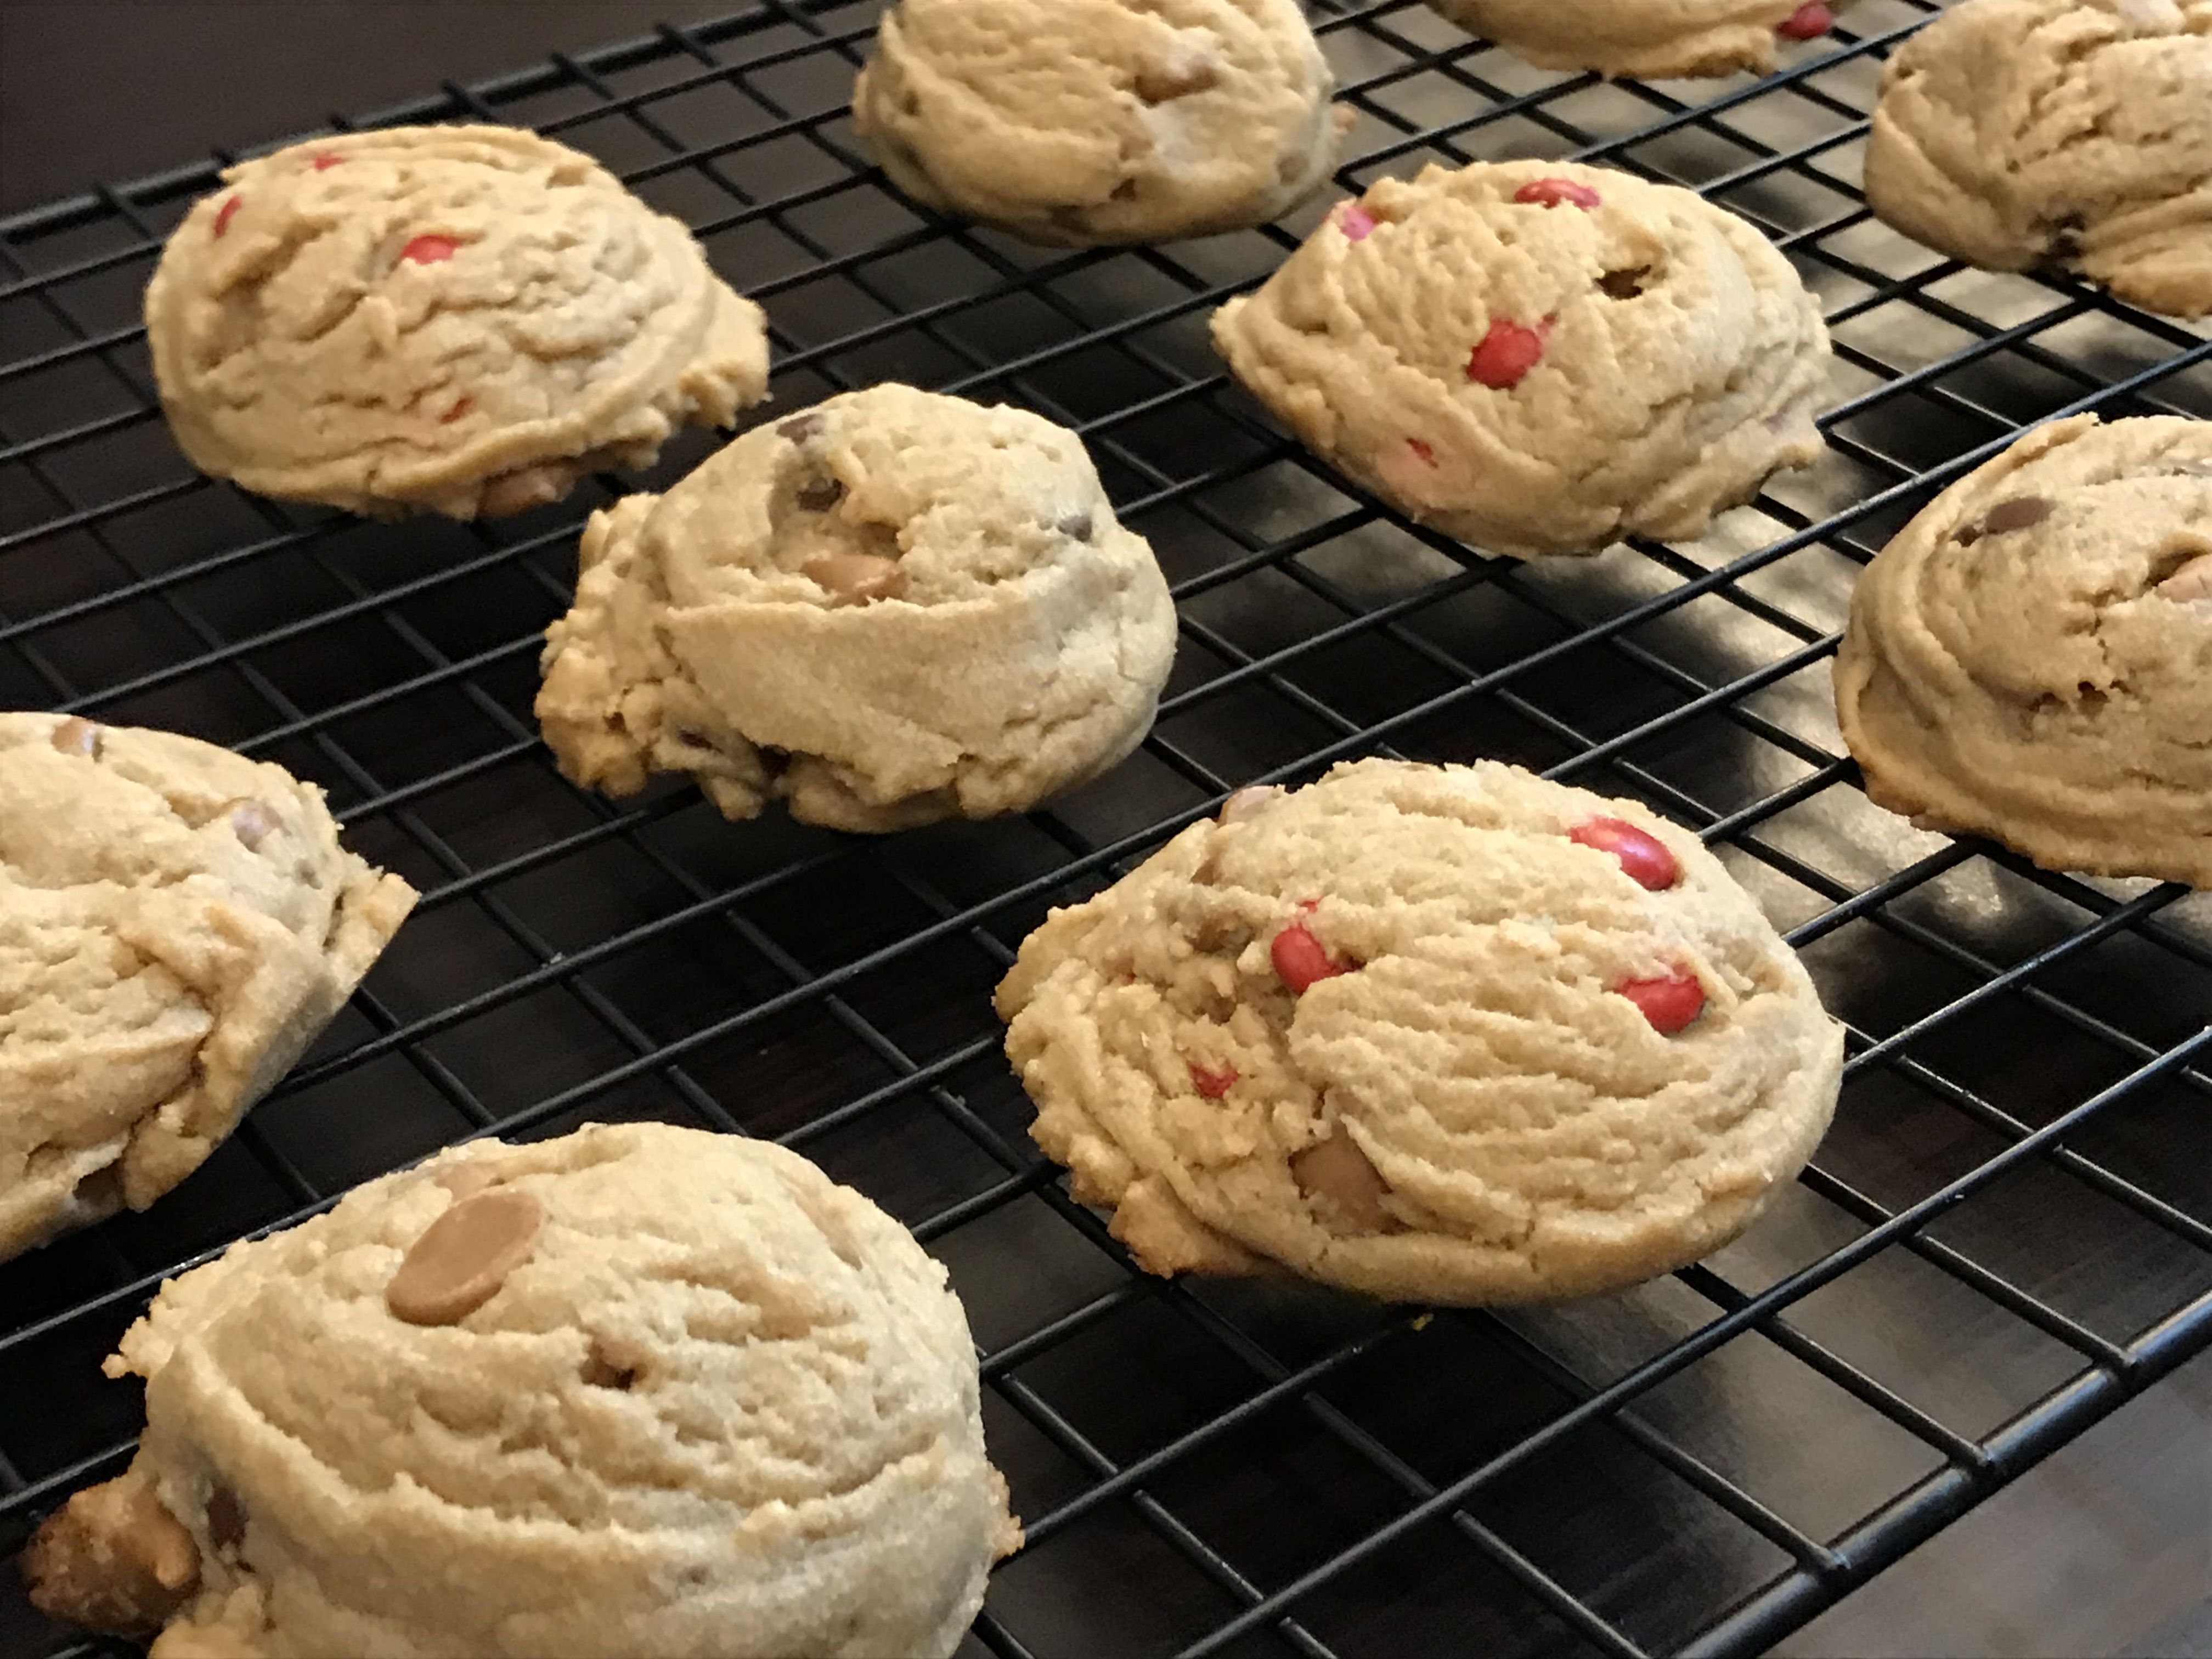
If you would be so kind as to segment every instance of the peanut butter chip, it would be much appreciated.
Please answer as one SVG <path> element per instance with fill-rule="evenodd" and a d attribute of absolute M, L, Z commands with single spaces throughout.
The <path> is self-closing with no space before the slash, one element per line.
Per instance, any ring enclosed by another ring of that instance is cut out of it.
<path fill-rule="evenodd" d="M 386 1290 L 386 1305 L 395 1317 L 414 1325 L 434 1326 L 455 1323 L 486 1302 L 500 1290 L 509 1274 L 527 1260 L 546 1219 L 543 1206 L 534 1195 L 513 1188 L 497 1188 L 459 1200 L 416 1238 Z"/>
<path fill-rule="evenodd" d="M 848 553 L 822 555 L 804 563 L 800 572 L 828 592 L 833 606 L 860 605 L 903 596 L 906 585 L 904 574 L 896 560 L 875 555 Z"/>
<path fill-rule="evenodd" d="M 1316 1201 L 1325 1223 L 1341 1231 L 1373 1234 L 1400 1231 L 1399 1224 L 1382 1203 L 1390 1188 L 1350 1133 L 1339 1127 L 1330 1137 L 1294 1155 L 1290 1161 L 1291 1172 L 1301 1193 Z"/>
<path fill-rule="evenodd" d="M 258 800 L 242 799 L 231 804 L 228 810 L 230 823 L 240 842 L 250 850 L 258 850 L 264 840 L 280 826 L 280 820 L 270 808 Z"/>
<path fill-rule="evenodd" d="M 89 757 L 96 757 L 100 750 L 100 730 L 96 725 L 80 717 L 65 718 L 54 730 L 50 739 L 52 747 L 61 753 Z"/>
<path fill-rule="evenodd" d="M 501 1176 L 482 1161 L 453 1164 L 439 1171 L 432 1179 L 459 1199 L 468 1199 L 499 1183 Z"/>
<path fill-rule="evenodd" d="M 1287 792 L 1283 787 L 1273 785 L 1253 785 L 1238 789 L 1226 798 L 1218 813 L 1218 821 L 1224 823 L 1242 822 L 1263 812 L 1285 797 Z"/>

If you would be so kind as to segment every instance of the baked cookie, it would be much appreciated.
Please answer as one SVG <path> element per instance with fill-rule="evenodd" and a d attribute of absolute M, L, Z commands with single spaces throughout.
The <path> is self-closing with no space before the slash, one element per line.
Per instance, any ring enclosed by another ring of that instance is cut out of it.
<path fill-rule="evenodd" d="M 933 209 L 964 214 L 1047 246 L 1157 242 L 1255 225 L 1273 219 L 1328 179 L 1351 113 L 1331 109 L 1334 81 L 1297 0 L 902 0 L 882 17 L 875 52 L 855 83 L 853 110 L 856 137 L 902 191 Z"/>
<path fill-rule="evenodd" d="M 2103 424 L 2087 415 L 2040 427 L 1938 496 L 1881 552 L 1859 580 L 1834 672 L 1838 722 L 1872 799 L 1926 829 L 1986 835 L 2048 868 L 2160 878 L 2212 889 L 2212 422 L 2145 416 Z"/>
<path fill-rule="evenodd" d="M 944 1268 L 870 1201 L 777 1146 L 650 1123 L 597 1126 L 536 1145 L 477 1144 L 356 1189 L 333 1210 L 168 1282 L 106 1368 L 146 1378 L 147 1428 L 130 1470 L 52 1516 L 25 1553 L 33 1601 L 52 1615 L 128 1632 L 166 1626 L 154 1656 L 619 1656 L 623 1657 L 951 1655 L 982 1601 L 988 1565 L 1021 1541 L 982 1441 L 976 1356 Z"/>
<path fill-rule="evenodd" d="M 633 495 L 594 515 L 584 535 L 575 607 L 549 631 L 537 715 L 567 776 L 617 796 L 636 793 L 652 771 L 690 772 L 726 817 L 747 819 L 779 797 L 805 821 L 866 832 L 1021 810 L 1102 772 L 1131 751 L 1147 731 L 1175 650 L 1176 617 L 1164 580 L 1146 541 L 1118 525 L 1079 439 L 1033 414 L 883 384 L 747 433 L 662 496 Z"/>
<path fill-rule="evenodd" d="M 1702 535 L 1716 512 L 1750 499 L 1773 471 L 1809 464 L 1825 447 L 1812 416 L 1826 387 L 1830 349 L 1820 309 L 1786 259 L 1755 227 L 1686 190 L 1567 162 L 1514 162 L 1426 169 L 1412 182 L 1385 179 L 1338 209 L 1261 289 L 1215 313 L 1212 339 L 1238 380 L 1319 455 L 1410 516 L 1480 547 L 1521 556 L 1591 553 L 1632 532 L 1677 540 Z"/>
<path fill-rule="evenodd" d="M 1887 62 L 1863 169 L 1867 201 L 1881 218 L 1929 246 L 1979 267 L 2008 271 L 2051 264 L 2077 271 L 2138 307 L 2189 318 L 2212 314 L 2212 0 L 1965 0 L 1904 44 Z"/>
<path fill-rule="evenodd" d="M 686 423 L 723 426 L 766 394 L 767 350 L 762 313 L 716 277 L 685 227 L 648 209 L 590 158 L 524 131 L 493 126 L 404 127 L 317 139 L 228 169 L 226 190 L 196 204 L 171 236 L 145 297 L 149 339 L 162 404 L 177 441 L 194 465 L 259 493 L 385 516 L 425 509 L 462 518 L 509 513 L 560 498 L 580 476 L 610 466 L 649 465 L 671 431 Z"/>
<path fill-rule="evenodd" d="M 343 848 L 320 792 L 282 769 L 188 738 L 41 714 L 0 713 L 0 1260 L 124 1206 L 143 1210 L 199 1165 L 331 1019 L 414 904 L 412 889 Z"/>
<path fill-rule="evenodd" d="M 1723 76 L 1743 70 L 1766 74 L 1775 69 L 1778 45 L 1820 38 L 1827 33 L 1844 0 L 1832 6 L 1817 0 L 1428 0 L 1440 14 L 1543 69 L 1595 71 L 1609 77 L 1666 78 Z"/>
<path fill-rule="evenodd" d="M 1698 840 L 1631 802 L 1608 800 L 1493 763 L 1440 768 L 1373 759 L 1340 766 L 1304 790 L 1243 790 L 1102 895 L 1049 915 L 997 992 L 1009 1054 L 1038 1110 L 1033 1136 L 1070 1174 L 1079 1201 L 1114 1206 L 1113 1231 L 1148 1271 L 1240 1274 L 1280 1269 L 1389 1298 L 1473 1305 L 1574 1296 L 1630 1284 L 1698 1259 L 1739 1233 L 1804 1162 L 1827 1125 L 1838 1091 L 1843 1040 L 1794 953 Z"/>

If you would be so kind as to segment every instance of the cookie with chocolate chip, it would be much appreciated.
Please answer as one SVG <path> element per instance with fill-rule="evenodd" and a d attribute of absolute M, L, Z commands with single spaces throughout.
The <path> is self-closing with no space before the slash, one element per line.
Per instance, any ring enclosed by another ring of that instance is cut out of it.
<path fill-rule="evenodd" d="M 1213 317 L 1212 338 L 1237 378 L 1316 453 L 1409 516 L 1483 549 L 1518 556 L 1591 553 L 1632 532 L 1678 540 L 1704 535 L 1716 514 L 1750 499 L 1776 470 L 1809 465 L 1825 448 L 1813 416 L 1826 393 L 1831 352 L 1819 305 L 1759 229 L 1691 191 L 1610 170 L 1554 161 L 1426 167 L 1415 180 L 1383 179 L 1337 210 L 1255 295 L 1230 301 Z"/>
<path fill-rule="evenodd" d="M 198 1166 L 331 1019 L 412 907 L 413 890 L 343 848 L 320 791 L 277 768 L 184 736 L 40 714 L 0 713 L 0 1260 L 121 1208 L 143 1209 Z"/>
<path fill-rule="evenodd" d="M 1393 1299 L 1480 1305 L 1580 1295 L 1630 1284 L 1698 1259 L 1740 1233 L 1808 1158 L 1829 1121 L 1839 1086 L 1843 1039 L 1794 952 L 1698 838 L 1630 802 L 1607 799 L 1493 763 L 1441 767 L 1372 759 L 1340 766 L 1304 790 L 1243 792 L 1094 899 L 1051 913 L 998 990 L 1008 1054 L 1038 1110 L 1033 1136 L 1070 1174 L 1077 1199 L 1112 1208 L 1114 1232 L 1152 1273 L 1294 1273 Z"/>
<path fill-rule="evenodd" d="M 1834 672 L 1838 721 L 1872 799 L 1924 828 L 1989 836 L 2048 868 L 2160 878 L 2212 888 L 2212 423 L 2168 416 L 2100 422 L 2088 415 L 2040 426 L 1938 496 L 1875 557 L 1859 580 Z"/>
<path fill-rule="evenodd" d="M 726 426 L 766 394 L 767 349 L 763 313 L 718 278 L 684 224 L 652 210 L 588 156 L 522 130 L 493 126 L 433 126 L 348 133 L 294 146 L 227 169 L 222 190 L 195 204 L 170 237 L 145 298 L 149 340 L 161 400 L 177 441 L 196 467 L 259 493 L 385 517 L 425 510 L 464 518 L 511 513 L 557 499 L 592 471 L 650 465 L 665 438 L 685 424 Z"/>
<path fill-rule="evenodd" d="M 1772 72 L 1780 47 L 1826 36 L 1844 0 L 1428 0 L 1435 10 L 1540 67 L 1556 70 L 1595 70 L 1611 77 L 1671 78 Z"/>
<path fill-rule="evenodd" d="M 532 1146 L 476 1145 L 358 1188 L 331 1210 L 166 1283 L 106 1369 L 145 1378 L 146 1430 L 125 1474 L 73 1497 L 24 1553 L 33 1601 L 53 1616 L 155 1639 L 154 1655 L 618 1655 L 635 1659 L 809 1654 L 951 1655 L 981 1602 L 988 1565 L 1021 1540 L 983 1443 L 974 1343 L 945 1270 L 884 1212 L 795 1154 L 759 1141 L 647 1122 L 594 1127 Z"/>
<path fill-rule="evenodd" d="M 689 773 L 728 817 L 750 818 L 779 799 L 805 821 L 867 832 L 1018 811 L 1099 774 L 1127 754 L 1148 731 L 1175 647 L 1174 605 L 1147 543 L 1118 524 L 1079 439 L 1036 415 L 886 384 L 837 398 L 740 438 L 662 496 L 630 495 L 591 520 L 574 609 L 549 631 L 537 716 L 565 774 L 579 784 L 627 796 L 655 772 Z"/>
<path fill-rule="evenodd" d="M 1164 0 L 1139 6 L 1116 0 L 902 0 L 883 15 L 873 53 L 854 88 L 854 134 L 902 191 L 929 206 L 974 217 L 1047 246 L 1157 242 L 1255 225 L 1273 219 L 1328 180 L 1350 116 L 1330 106 L 1334 80 L 1297 0 Z"/>

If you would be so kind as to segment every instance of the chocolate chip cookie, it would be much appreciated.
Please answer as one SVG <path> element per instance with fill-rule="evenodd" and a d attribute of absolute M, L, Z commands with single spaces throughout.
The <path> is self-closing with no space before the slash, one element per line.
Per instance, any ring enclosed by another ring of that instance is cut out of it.
<path fill-rule="evenodd" d="M 319 790 L 279 769 L 183 736 L 40 714 L 0 713 L 0 1260 L 125 1206 L 143 1210 L 198 1167 L 331 1020 L 395 933 L 416 898 L 409 884 L 344 849 Z"/>
<path fill-rule="evenodd" d="M 162 404 L 177 441 L 195 466 L 262 494 L 384 515 L 428 510 L 462 518 L 510 513 L 558 498 L 593 470 L 650 464 L 670 433 L 686 423 L 723 426 L 766 394 L 767 351 L 763 314 L 718 278 L 682 223 L 653 212 L 589 157 L 524 131 L 495 126 L 400 127 L 317 139 L 228 169 L 223 191 L 196 204 L 171 236 L 145 297 L 148 332 Z"/>
<path fill-rule="evenodd" d="M 1561 161 L 1425 168 L 1412 182 L 1386 179 L 1339 209 L 1254 295 L 1229 301 L 1214 316 L 1212 338 L 1237 378 L 1314 452 L 1408 515 L 1480 547 L 1520 556 L 1591 553 L 1632 532 L 1680 540 L 1704 534 L 1716 512 L 1748 500 L 1775 470 L 1809 464 L 1825 447 L 1813 416 L 1827 388 L 1830 349 L 1820 308 L 1785 258 L 1754 226 L 1686 190 Z"/>
<path fill-rule="evenodd" d="M 1045 245 L 1117 244 L 1170 240 L 1264 223 L 1327 181 L 1350 114 L 1330 108 L 1334 81 L 1297 0 L 1159 0 L 1140 6 L 1114 0 L 902 0 L 883 16 L 874 52 L 854 89 L 854 133 L 899 188 L 918 202 L 981 220 Z"/>
<path fill-rule="evenodd" d="M 1243 1274 L 1281 1269 L 1389 1298 L 1456 1304 L 1505 1303 L 1584 1294 L 1632 1283 L 1695 1260 L 1737 1235 L 1804 1162 L 1826 1127 L 1838 1091 L 1843 1040 L 1794 953 L 1698 840 L 1631 802 L 1609 800 L 1492 763 L 1443 768 L 1374 759 L 1340 766 L 1306 789 L 1243 791 L 1097 897 L 1054 913 L 1026 941 L 997 994 L 1009 1054 L 1038 1110 L 1034 1138 L 1070 1171 L 1078 1200 L 1114 1207 L 1113 1231 L 1148 1271 Z"/>
<path fill-rule="evenodd" d="M 945 1270 L 874 1205 L 778 1146 L 657 1124 L 620 1124 L 526 1146 L 483 1143 L 357 1188 L 329 1213 L 253 1242 L 166 1285 L 106 1369 L 146 1378 L 147 1428 L 129 1471 L 70 1500 L 25 1552 L 33 1601 L 53 1615 L 135 1634 L 161 1629 L 155 1656 L 690 1656 L 951 1655 L 981 1603 L 988 1565 L 1020 1541 L 983 1445 L 975 1352 Z"/>
<path fill-rule="evenodd" d="M 1020 810 L 1104 771 L 1144 738 L 1173 656 L 1176 623 L 1166 584 L 1146 541 L 1118 525 L 1079 439 L 1036 415 L 887 385 L 840 397 L 739 439 L 662 496 L 630 495 L 589 523 L 574 608 L 550 630 L 537 711 L 546 739 L 572 781 L 620 796 L 636 792 L 653 771 L 690 773 L 727 817 L 747 819 L 779 798 L 804 821 L 870 832 Z"/>
<path fill-rule="evenodd" d="M 2162 878 L 2212 888 L 2212 423 L 2146 416 L 2101 423 L 2088 415 L 2040 427 L 1938 496 L 1877 556 L 1859 580 L 1835 670 L 1838 718 L 1873 799 L 1927 828 L 1989 836 L 2048 868 Z"/>

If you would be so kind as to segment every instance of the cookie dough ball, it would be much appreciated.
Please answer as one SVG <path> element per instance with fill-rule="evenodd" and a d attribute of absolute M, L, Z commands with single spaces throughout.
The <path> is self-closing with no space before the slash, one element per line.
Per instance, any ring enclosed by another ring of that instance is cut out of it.
<path fill-rule="evenodd" d="M 1739 1233 L 1804 1162 L 1827 1125 L 1838 1091 L 1843 1041 L 1796 956 L 1698 839 L 1646 811 L 1492 763 L 1438 768 L 1372 759 L 1341 766 L 1304 790 L 1244 790 L 1101 896 L 1050 915 L 998 990 L 1008 1052 L 1038 1109 L 1034 1138 L 1071 1172 L 1078 1200 L 1114 1207 L 1113 1231 L 1150 1272 L 1242 1274 L 1280 1269 L 1394 1299 L 1480 1305 L 1578 1295 L 1630 1284 L 1698 1259 Z"/>
<path fill-rule="evenodd" d="M 684 226 L 650 210 L 589 157 L 518 129 L 479 126 L 399 128 L 317 139 L 228 169 L 226 190 L 196 204 L 170 238 L 146 296 L 146 320 L 159 391 L 173 434 L 194 465 L 259 493 L 386 516 L 426 509 L 462 518 L 510 513 L 556 499 L 591 471 L 650 464 L 672 431 L 686 423 L 723 426 L 766 394 L 767 351 L 762 313 L 717 278 Z"/>
<path fill-rule="evenodd" d="M 2185 318 L 2212 314 L 2212 0 L 1966 0 L 1904 44 L 1887 63 L 1866 155 L 1864 182 L 1868 202 L 1882 219 L 1933 248 L 1979 267 L 2012 271 L 2052 264 L 2078 271 L 2133 305 Z"/>
<path fill-rule="evenodd" d="M 1764 74 L 1775 69 L 1778 45 L 1823 37 L 1845 0 L 1827 5 L 1817 0 L 1429 0 L 1439 13 L 1542 68 L 1559 70 L 1595 70 L 1609 77 L 1662 78 L 1720 76 L 1747 70 Z"/>
<path fill-rule="evenodd" d="M 185 737 L 40 714 L 0 713 L 0 1260 L 125 1206 L 143 1210 L 199 1165 L 331 1019 L 414 904 L 412 889 L 343 848 L 320 792 L 279 769 Z"/>
<path fill-rule="evenodd" d="M 975 1349 L 945 1270 L 874 1205 L 776 1146 L 656 1124 L 621 1124 L 525 1146 L 483 1143 L 357 1189 L 333 1210 L 167 1283 L 106 1369 L 146 1378 L 147 1427 L 131 1468 L 52 1517 L 25 1554 L 34 1601 L 53 1615 L 128 1632 L 162 1627 L 155 1658 L 359 1654 L 738 1658 L 951 1654 L 982 1600 L 989 1562 L 1019 1545 L 1004 1484 L 985 1458 Z"/>
<path fill-rule="evenodd" d="M 903 0 L 882 18 L 874 55 L 858 77 L 853 101 L 856 136 L 901 191 L 933 208 L 967 215 L 1047 246 L 1161 241 L 1255 225 L 1274 218 L 1328 180 L 1351 113 L 1331 109 L 1334 81 L 1297 0 L 1158 0 L 1139 6 L 1116 0 Z"/>
<path fill-rule="evenodd" d="M 2212 422 L 2172 417 L 2135 417 L 2104 425 L 2087 415 L 2039 428 L 1939 496 L 1874 559 L 1857 585 L 1834 674 L 1839 723 L 1872 799 L 1925 828 L 1989 836 L 2048 868 L 2167 878 L 2212 889 Z"/>
<path fill-rule="evenodd" d="M 629 795 L 654 771 L 690 772 L 727 817 L 750 818 L 779 797 L 804 821 L 865 832 L 1018 811 L 1101 773 L 1128 753 L 1149 730 L 1176 645 L 1174 606 L 1148 544 L 1117 523 L 1079 439 L 1035 415 L 884 384 L 748 433 L 662 496 L 631 495 L 593 517 L 584 536 L 575 607 L 549 631 L 537 715 L 564 773 L 580 785 Z"/>
<path fill-rule="evenodd" d="M 1213 341 L 1239 380 L 1319 455 L 1413 518 L 1483 548 L 1521 556 L 1591 553 L 1632 532 L 1678 540 L 1703 534 L 1715 513 L 1750 499 L 1773 471 L 1809 464 L 1825 447 L 1812 416 L 1826 387 L 1830 349 L 1820 309 L 1786 259 L 1754 226 L 1686 191 L 1571 162 L 1516 162 L 1426 169 L 1412 182 L 1387 179 L 1342 205 L 1254 295 L 1231 300 L 1213 317 Z"/>

